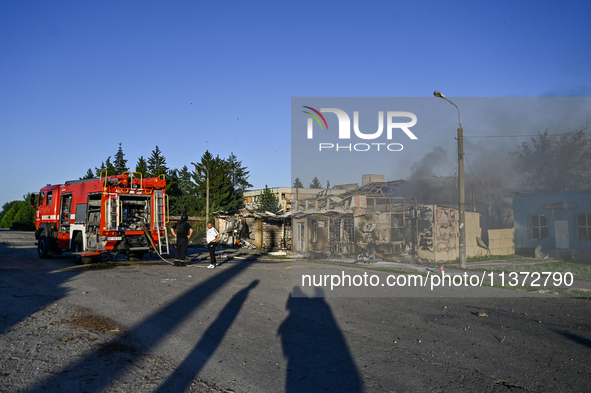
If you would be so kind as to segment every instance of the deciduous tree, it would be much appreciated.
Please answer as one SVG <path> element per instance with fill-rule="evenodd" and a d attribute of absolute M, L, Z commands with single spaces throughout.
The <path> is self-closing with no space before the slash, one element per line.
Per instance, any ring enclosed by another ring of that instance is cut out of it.
<path fill-rule="evenodd" d="M 560 135 L 552 135 L 547 131 L 535 137 L 529 142 L 524 142 L 511 154 L 515 160 L 514 165 L 515 169 L 521 173 L 521 187 L 524 191 L 533 192 L 551 191 L 555 192 L 585 189 L 591 188 L 591 142 L 586 132 L 589 128 L 589 122 L 575 131 L 566 132 Z"/>

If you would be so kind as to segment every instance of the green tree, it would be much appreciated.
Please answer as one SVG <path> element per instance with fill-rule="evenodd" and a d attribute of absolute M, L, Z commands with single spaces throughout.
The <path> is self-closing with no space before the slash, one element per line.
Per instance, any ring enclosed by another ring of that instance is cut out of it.
<path fill-rule="evenodd" d="M 16 203 L 11 206 L 6 212 L 3 216 L 1 221 L 0 222 L 0 227 L 5 228 L 11 228 L 18 210 L 19 210 L 20 201 L 15 201 Z"/>
<path fill-rule="evenodd" d="M 316 177 L 314 177 L 314 178 L 311 183 L 310 182 L 309 188 L 314 189 L 322 189 L 322 186 L 320 180 Z"/>
<path fill-rule="evenodd" d="M 178 173 L 178 177 L 179 187 L 183 194 L 190 194 L 194 192 L 194 187 L 191 181 L 191 173 L 186 165 L 184 165 Z"/>
<path fill-rule="evenodd" d="M 296 178 L 293 185 L 294 188 L 304 188 L 303 184 L 302 183 L 299 178 L 300 177 L 296 177 Z"/>
<path fill-rule="evenodd" d="M 166 165 L 166 160 L 158 146 L 156 146 L 151 155 L 147 161 L 147 168 L 148 176 L 157 177 L 167 172 L 169 168 Z"/>
<path fill-rule="evenodd" d="M 174 215 L 180 215 L 184 213 L 194 216 L 199 216 L 200 214 L 198 209 L 197 196 L 197 187 L 192 180 L 192 174 L 186 165 L 180 170 L 175 169 L 170 171 L 167 177 L 167 182 L 171 181 L 174 183 L 169 192 L 170 204 L 170 212 Z"/>
<path fill-rule="evenodd" d="M 514 167 L 521 175 L 521 187 L 524 191 L 533 192 L 551 191 L 555 192 L 579 190 L 591 188 L 591 141 L 587 136 L 586 132 L 589 128 L 589 122 L 575 131 L 566 132 L 560 135 L 550 135 L 547 131 L 535 137 L 529 142 L 523 142 L 511 155 L 514 159 Z"/>
<path fill-rule="evenodd" d="M 197 170 L 192 173 L 192 177 L 195 188 L 196 203 L 198 214 L 204 216 L 206 212 L 206 183 L 207 173 L 209 173 L 210 193 L 210 213 L 220 210 L 224 211 L 237 209 L 242 205 L 243 201 L 239 194 L 234 188 L 228 161 L 220 158 L 219 155 L 214 158 L 210 152 L 206 151 L 198 164 L 201 170 Z"/>
<path fill-rule="evenodd" d="M 23 196 L 24 200 L 19 202 L 19 208 L 15 215 L 14 220 L 11 226 L 11 229 L 22 230 L 35 230 L 35 215 L 36 209 L 30 206 L 30 198 L 31 194 L 29 193 Z"/>
<path fill-rule="evenodd" d="M 135 172 L 141 173 L 143 177 L 147 177 L 148 170 L 147 167 L 147 163 L 143 156 L 140 156 L 138 159 L 137 164 L 136 162 Z"/>
<path fill-rule="evenodd" d="M 7 202 L 3 205 L 2 206 L 2 211 L 0 211 L 0 222 L 2 222 L 2 220 L 6 214 L 15 203 L 18 203 L 18 201 L 10 201 L 12 202 Z M 4 228 L 3 226 L 2 228 Z"/>
<path fill-rule="evenodd" d="M 13 201 L 7 202 L 3 204 L 2 210 L 0 213 L 0 227 L 4 228 L 8 228 L 7 227 L 2 225 L 2 221 L 7 214 L 13 207 L 14 205 L 19 203 L 18 199 Z M 12 216 L 16 213 L 12 212 L 11 214 Z M 9 219 L 12 220 L 12 218 Z"/>
<path fill-rule="evenodd" d="M 180 215 L 187 212 L 180 208 L 179 209 L 178 202 L 179 198 L 183 196 L 183 192 L 180 188 L 179 181 L 179 171 L 176 169 L 172 169 L 167 172 L 166 177 L 166 192 L 169 198 L 170 214 L 175 215 Z"/>
<path fill-rule="evenodd" d="M 103 171 L 106 169 L 105 164 L 106 163 L 102 162 L 100 167 L 95 167 L 95 177 L 97 177 L 97 178 L 103 174 Z"/>
<path fill-rule="evenodd" d="M 278 199 L 270 189 L 265 184 L 265 188 L 262 193 L 259 197 L 255 205 L 255 212 L 269 212 L 273 213 L 277 212 L 281 210 L 281 206 Z"/>
<path fill-rule="evenodd" d="M 90 167 L 84 177 L 81 177 L 80 180 L 91 179 L 95 177 L 95 176 L 91 168 Z"/>
<path fill-rule="evenodd" d="M 129 167 L 127 165 L 128 160 L 124 158 L 124 154 L 122 150 L 122 145 L 123 144 L 119 143 L 119 147 L 117 153 L 115 154 L 115 158 L 114 163 L 113 163 L 116 174 L 121 174 L 125 172 L 129 171 Z"/>
<path fill-rule="evenodd" d="M 229 165 L 230 174 L 234 188 L 238 192 L 242 194 L 247 188 L 254 186 L 248 182 L 249 172 L 246 167 L 242 167 L 242 162 L 238 160 L 234 153 L 231 153 L 227 161 Z"/>
<path fill-rule="evenodd" d="M 117 175 L 116 170 L 112 162 L 111 161 L 111 156 L 110 156 L 105 160 L 107 161 L 102 162 L 100 167 L 95 167 L 95 171 L 96 177 L 101 177 L 101 172 L 104 177 L 105 175 L 104 171 L 106 170 L 106 177 L 107 176 Z"/>
<path fill-rule="evenodd" d="M 0 227 L 18 230 L 35 230 L 35 208 L 30 207 L 30 193 L 23 196 L 24 200 L 18 201 L 14 201 L 4 205 L 6 207 L 10 206 L 0 221 Z"/>

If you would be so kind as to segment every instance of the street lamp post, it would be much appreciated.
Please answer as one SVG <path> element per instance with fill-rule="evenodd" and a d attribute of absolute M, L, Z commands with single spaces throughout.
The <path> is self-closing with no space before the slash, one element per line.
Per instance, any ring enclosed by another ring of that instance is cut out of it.
<path fill-rule="evenodd" d="M 460 268 L 466 268 L 466 236 L 465 213 L 465 201 L 464 178 L 463 130 L 461 123 L 461 118 L 460 111 L 457 105 L 448 99 L 441 93 L 438 91 L 434 91 L 434 96 L 445 100 L 455 106 L 458 112 L 459 124 L 457 132 L 458 148 L 458 184 L 459 216 L 459 223 L 460 239 L 459 252 Z"/>
<path fill-rule="evenodd" d="M 197 170 L 201 171 L 205 168 L 206 176 L 206 222 L 209 221 L 209 172 L 207 167 L 191 162 L 191 164 L 195 166 Z"/>

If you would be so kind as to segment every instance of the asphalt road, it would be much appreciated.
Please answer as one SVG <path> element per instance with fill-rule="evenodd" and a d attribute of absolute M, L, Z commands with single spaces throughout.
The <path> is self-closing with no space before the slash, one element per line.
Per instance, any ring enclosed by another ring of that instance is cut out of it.
<path fill-rule="evenodd" d="M 302 271 L 341 273 L 342 267 L 277 260 L 234 258 L 215 269 L 207 269 L 206 259 L 178 269 L 155 259 L 138 263 L 114 262 L 88 266 L 75 265 L 73 257 L 62 256 L 47 260 L 38 260 L 32 233 L 0 230 L 0 392 L 208 392 L 281 392 L 591 392 L 591 301 L 544 295 L 517 298 L 514 291 L 499 289 L 444 297 L 391 293 L 363 298 L 361 292 L 351 292 L 344 296 L 313 297 L 308 290 L 295 287 L 292 298 L 292 275 Z M 346 273 L 363 274 L 363 269 L 350 268 Z"/>

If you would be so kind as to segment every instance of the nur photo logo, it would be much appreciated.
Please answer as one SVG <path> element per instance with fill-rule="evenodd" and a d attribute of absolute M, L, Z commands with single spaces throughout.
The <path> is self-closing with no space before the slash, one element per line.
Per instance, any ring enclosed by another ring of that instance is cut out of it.
<path fill-rule="evenodd" d="M 386 142 L 356 143 L 342 143 L 334 142 L 334 137 L 330 134 L 322 134 L 323 141 L 327 139 L 331 142 L 319 142 L 319 151 L 332 150 L 339 151 L 343 150 L 348 151 L 365 151 L 376 150 L 399 151 L 403 150 L 403 144 L 389 142 L 393 139 L 394 130 L 402 130 L 406 136 L 412 140 L 418 140 L 417 136 L 409 129 L 417 123 L 417 118 L 415 114 L 405 111 L 387 111 L 384 117 L 384 111 L 378 111 L 378 127 L 377 131 L 370 133 L 361 132 L 359 124 L 359 111 L 353 111 L 353 130 L 355 137 L 364 140 L 374 140 L 383 139 L 384 127 L 386 130 Z M 321 129 L 329 130 L 328 122 L 322 113 L 332 113 L 336 115 L 338 122 L 338 140 L 351 140 L 351 120 L 349 115 L 346 111 L 336 108 L 321 108 L 318 110 L 309 106 L 302 106 L 307 109 L 301 112 L 311 116 L 307 118 L 307 139 L 314 139 L 314 119 Z M 405 119 L 410 119 L 410 121 L 400 121 Z"/>

